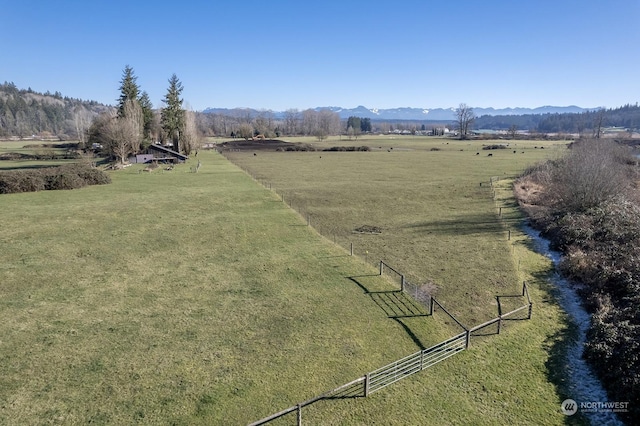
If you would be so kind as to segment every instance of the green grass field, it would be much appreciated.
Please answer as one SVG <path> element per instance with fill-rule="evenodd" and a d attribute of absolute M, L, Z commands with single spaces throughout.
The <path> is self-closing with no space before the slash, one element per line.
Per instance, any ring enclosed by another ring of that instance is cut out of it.
<path fill-rule="evenodd" d="M 464 147 L 443 144 L 440 151 L 428 151 L 440 142 L 377 140 L 378 153 L 240 153 L 236 160 L 290 198 L 303 217 L 282 203 L 281 196 L 256 184 L 251 178 L 216 153 L 200 152 L 202 167 L 198 174 L 189 173 L 189 163 L 169 172 L 139 173 L 136 166 L 112 174 L 113 184 L 79 190 L 2 195 L 3 224 L 0 247 L 0 424 L 146 423 L 177 424 L 245 424 L 322 393 L 396 359 L 451 336 L 451 328 L 442 316 L 392 320 L 361 288 L 392 288 L 392 284 L 374 275 L 373 259 L 383 258 L 414 280 L 432 280 L 438 287 L 437 297 L 468 324 L 495 316 L 495 296 L 516 291 L 523 278 L 530 281 L 535 305 L 532 321 L 508 323 L 503 334 L 474 341 L 471 349 L 366 398 L 323 401 L 303 410 L 309 424 L 563 424 L 561 387 L 552 372 L 568 328 L 543 281 L 549 262 L 531 253 L 520 234 L 507 242 L 488 189 L 478 186 L 492 176 L 508 176 L 555 150 L 524 147 L 520 159 L 506 158 L 511 151 L 475 156 L 476 142 Z M 351 234 L 353 228 L 366 223 L 383 227 L 380 235 Z M 506 215 L 514 215 L 507 188 L 499 191 Z M 360 257 L 349 257 L 343 246 L 352 240 Z M 291 415 L 272 424 L 295 424 Z M 306 225 L 306 212 L 321 235 Z M 326 144 L 344 145 L 347 141 L 330 141 Z"/>

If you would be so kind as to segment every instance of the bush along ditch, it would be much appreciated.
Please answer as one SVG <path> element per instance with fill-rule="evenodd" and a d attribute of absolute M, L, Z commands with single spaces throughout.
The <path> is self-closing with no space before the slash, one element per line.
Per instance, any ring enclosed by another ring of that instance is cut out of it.
<path fill-rule="evenodd" d="M 563 256 L 560 266 L 561 273 L 572 281 L 580 284 L 578 290 L 592 318 L 584 350 L 584 356 L 596 372 L 607 391 L 610 401 L 629 401 L 628 412 L 620 414 L 621 419 L 631 424 L 640 424 L 640 262 L 640 195 L 637 187 L 638 169 L 635 159 L 627 148 L 610 141 L 600 139 L 577 141 L 565 157 L 532 167 L 514 183 L 514 191 L 523 209 L 529 215 L 532 225 L 542 233 Z"/>
<path fill-rule="evenodd" d="M 56 167 L 50 167 L 37 169 L 0 171 L 0 194 L 4 194 L 66 189 L 75 189 L 84 187 L 90 185 L 106 184 L 111 183 L 111 177 L 105 172 L 89 165 L 79 164 L 69 164 Z"/>

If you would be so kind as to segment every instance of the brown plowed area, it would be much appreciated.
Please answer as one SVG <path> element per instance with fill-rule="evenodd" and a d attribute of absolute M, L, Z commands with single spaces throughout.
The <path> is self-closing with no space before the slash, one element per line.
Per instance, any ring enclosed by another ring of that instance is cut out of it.
<path fill-rule="evenodd" d="M 218 147 L 223 150 L 260 151 L 266 151 L 287 150 L 287 148 L 294 151 L 294 147 L 298 147 L 301 145 L 280 140 L 268 139 L 263 140 L 236 140 L 225 142 L 218 144 Z"/>

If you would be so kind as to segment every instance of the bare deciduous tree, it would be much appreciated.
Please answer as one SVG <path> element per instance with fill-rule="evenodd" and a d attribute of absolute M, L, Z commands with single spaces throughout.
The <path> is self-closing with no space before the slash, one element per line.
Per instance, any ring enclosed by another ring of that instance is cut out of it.
<path fill-rule="evenodd" d="M 197 126 L 196 121 L 196 113 L 188 108 L 185 112 L 184 120 L 184 126 L 181 139 L 182 141 L 182 148 L 186 155 L 190 155 L 194 151 L 198 150 L 201 144 L 201 140 Z"/>
<path fill-rule="evenodd" d="M 285 123 L 284 124 L 285 129 L 285 133 L 289 135 L 295 135 L 299 133 L 299 129 L 300 115 L 298 109 L 290 109 L 285 112 L 284 119 Z"/>
<path fill-rule="evenodd" d="M 80 144 L 80 148 L 86 148 L 87 140 L 87 134 L 91 121 L 91 116 L 90 112 L 81 106 L 77 106 L 73 111 L 73 119 L 77 138 Z"/>
<path fill-rule="evenodd" d="M 459 135 L 460 139 L 466 139 L 468 135 L 469 130 L 475 119 L 475 116 L 472 108 L 463 103 L 462 102 L 456 110 L 456 118 L 458 125 L 459 131 Z"/>
<path fill-rule="evenodd" d="M 106 150 L 106 151 L 115 156 L 120 163 L 124 164 L 129 154 L 133 152 L 132 147 L 140 137 L 140 129 L 133 120 L 122 118 L 118 118 L 114 113 L 109 117 L 105 117 L 101 126 L 97 131 L 97 135 L 100 142 Z"/>
<path fill-rule="evenodd" d="M 245 123 L 241 123 L 238 127 L 237 134 L 241 137 L 247 140 L 253 137 L 254 133 L 254 129 L 252 125 L 247 122 L 243 122 Z"/>
<path fill-rule="evenodd" d="M 317 123 L 316 128 L 313 134 L 320 140 L 324 140 L 329 135 L 336 134 L 340 133 L 340 119 L 338 114 L 329 110 L 322 110 L 317 113 Z"/>
<path fill-rule="evenodd" d="M 604 109 L 600 109 L 596 115 L 594 125 L 593 137 L 598 140 L 601 136 L 602 129 L 604 122 L 606 110 Z"/>
<path fill-rule="evenodd" d="M 140 151 L 143 136 L 144 126 L 144 120 L 143 111 L 139 103 L 136 99 L 130 99 L 125 102 L 124 107 L 124 114 L 116 119 L 119 120 L 125 120 L 129 122 L 126 126 L 129 128 L 130 134 L 130 146 L 131 152 L 135 154 Z"/>

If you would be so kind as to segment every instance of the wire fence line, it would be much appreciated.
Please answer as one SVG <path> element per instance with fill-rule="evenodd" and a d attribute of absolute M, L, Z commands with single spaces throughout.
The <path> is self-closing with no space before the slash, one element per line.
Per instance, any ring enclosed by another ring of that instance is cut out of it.
<path fill-rule="evenodd" d="M 523 282 L 522 295 L 510 295 L 501 297 L 522 297 L 526 299 L 525 303 L 507 312 L 503 312 L 501 300 L 498 296 L 498 316 L 481 324 L 471 327 L 465 325 L 432 296 L 433 289 L 427 284 L 417 285 L 408 281 L 405 275 L 381 259 L 378 264 L 380 276 L 385 275 L 393 282 L 397 284 L 400 292 L 405 293 L 428 310 L 428 315 L 433 316 L 435 312 L 441 312 L 450 318 L 461 328 L 462 332 L 440 343 L 407 356 L 370 372 L 350 382 L 252 423 L 249 426 L 263 425 L 282 417 L 295 414 L 297 425 L 302 425 L 303 408 L 319 401 L 341 398 L 351 398 L 366 397 L 398 381 L 417 373 L 469 348 L 473 337 L 500 334 L 504 321 L 530 319 L 533 305 L 526 282 Z M 312 218 L 303 201 L 297 200 L 294 195 L 279 191 L 269 182 L 254 175 L 252 171 L 234 162 L 239 167 L 257 183 L 278 195 L 280 200 L 300 215 L 308 226 L 312 226 Z M 507 240 L 511 241 L 511 232 L 504 220 L 502 206 L 498 206 L 498 200 L 494 183 L 499 181 L 500 177 L 490 177 L 488 186 L 497 210 L 497 218 L 507 231 Z M 347 244 L 349 255 L 354 256 L 354 244 L 351 240 Z M 368 263 L 368 251 L 365 251 L 364 261 Z M 336 233 L 333 233 L 333 242 L 338 243 Z M 330 239 L 332 233 L 320 233 Z M 479 186 L 484 187 L 482 181 Z M 518 260 L 518 271 L 520 265 Z"/>

